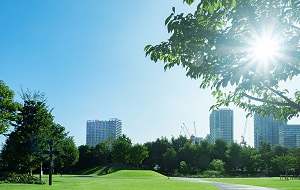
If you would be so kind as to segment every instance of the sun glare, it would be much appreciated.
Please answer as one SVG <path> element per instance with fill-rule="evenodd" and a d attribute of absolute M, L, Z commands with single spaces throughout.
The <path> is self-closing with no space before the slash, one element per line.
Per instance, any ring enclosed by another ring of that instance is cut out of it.
<path fill-rule="evenodd" d="M 275 58 L 278 53 L 279 46 L 276 41 L 277 40 L 265 38 L 267 39 L 260 39 L 255 41 L 257 42 L 253 43 L 252 49 L 252 53 L 253 59 L 254 59 L 260 63 L 267 64 L 273 59 Z"/>

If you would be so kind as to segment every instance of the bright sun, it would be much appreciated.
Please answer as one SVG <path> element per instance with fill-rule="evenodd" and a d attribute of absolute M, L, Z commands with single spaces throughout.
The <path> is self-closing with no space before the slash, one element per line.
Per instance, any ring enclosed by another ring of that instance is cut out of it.
<path fill-rule="evenodd" d="M 252 55 L 253 59 L 263 64 L 268 64 L 272 59 L 276 58 L 277 54 L 278 54 L 279 46 L 275 39 L 265 38 L 263 39 L 257 39 L 255 43 L 252 44 Z"/>

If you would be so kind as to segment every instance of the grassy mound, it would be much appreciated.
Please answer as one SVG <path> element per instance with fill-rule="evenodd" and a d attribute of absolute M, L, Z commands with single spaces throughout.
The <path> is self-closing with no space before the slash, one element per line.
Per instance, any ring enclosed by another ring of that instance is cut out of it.
<path fill-rule="evenodd" d="M 156 172 L 148 170 L 119 170 L 119 171 L 102 176 L 100 177 L 109 178 L 157 178 L 166 179 L 167 177 Z"/>

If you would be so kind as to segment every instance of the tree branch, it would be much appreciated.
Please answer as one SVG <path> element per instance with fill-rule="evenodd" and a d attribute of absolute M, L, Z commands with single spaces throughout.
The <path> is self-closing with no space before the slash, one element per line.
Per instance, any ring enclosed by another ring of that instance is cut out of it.
<path fill-rule="evenodd" d="M 300 110 L 300 105 L 296 103 L 287 97 L 285 96 L 281 93 L 277 91 L 268 85 L 264 83 L 263 83 L 266 87 L 268 89 L 272 92 L 277 95 L 283 99 L 287 102 L 288 106 L 292 107 L 298 110 Z"/>
<path fill-rule="evenodd" d="M 275 101 L 271 101 L 266 99 L 257 98 L 249 95 L 245 93 L 242 93 L 243 96 L 252 100 L 264 103 L 276 105 L 281 106 L 286 106 L 291 107 L 295 109 L 300 111 L 300 105 L 290 100 L 287 103 Z M 281 96 L 278 93 L 279 96 L 283 98 L 284 97 L 282 94 Z M 273 92 L 276 94 L 277 94 L 277 93 Z"/>
<path fill-rule="evenodd" d="M 249 95 L 245 93 L 242 93 L 242 95 L 249 99 L 261 102 L 271 104 L 282 106 L 290 106 L 288 103 L 273 101 L 268 100 L 254 97 Z"/>
<path fill-rule="evenodd" d="M 294 25 L 289 23 L 285 23 L 285 25 L 293 28 L 297 30 L 300 30 L 300 28 Z"/>

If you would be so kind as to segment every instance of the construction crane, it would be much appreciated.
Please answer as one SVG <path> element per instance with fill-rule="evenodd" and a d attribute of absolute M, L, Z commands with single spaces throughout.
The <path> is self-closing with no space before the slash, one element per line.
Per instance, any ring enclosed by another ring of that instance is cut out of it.
<path fill-rule="evenodd" d="M 244 146 L 247 146 L 247 141 L 246 143 L 245 138 L 247 127 L 248 118 L 246 118 L 244 129 L 243 134 L 241 136 L 241 140 L 240 144 Z"/>
<path fill-rule="evenodd" d="M 186 132 L 182 126 L 181 127 L 182 131 L 181 129 L 180 134 L 181 134 L 181 131 L 185 132 L 184 133 L 186 138 L 187 138 L 187 136 Z"/>
<path fill-rule="evenodd" d="M 197 137 L 196 128 L 196 126 L 195 121 L 193 122 L 194 126 L 195 137 Z"/>
<path fill-rule="evenodd" d="M 184 122 L 183 124 L 189 137 L 191 136 Z"/>

